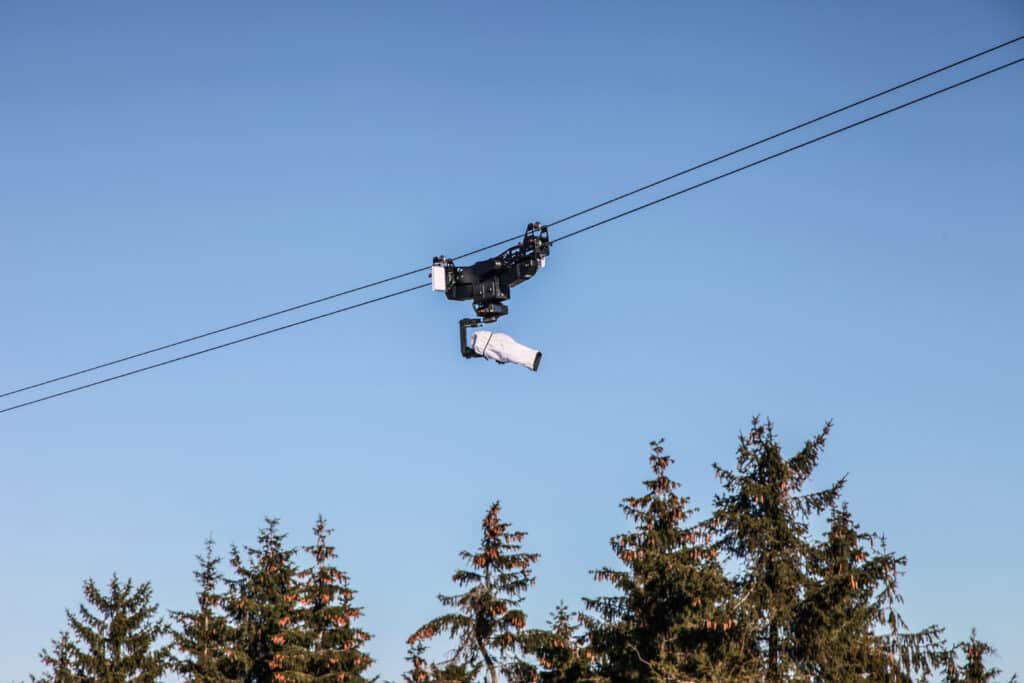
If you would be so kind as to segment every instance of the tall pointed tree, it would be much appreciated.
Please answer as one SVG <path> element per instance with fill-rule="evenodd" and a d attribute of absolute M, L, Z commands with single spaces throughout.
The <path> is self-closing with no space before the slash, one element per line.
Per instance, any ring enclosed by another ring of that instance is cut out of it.
<path fill-rule="evenodd" d="M 423 640 L 419 640 L 409 645 L 405 659 L 410 663 L 411 669 L 404 673 L 402 679 L 404 683 L 471 683 L 476 680 L 481 668 L 480 664 L 469 665 L 462 663 L 449 662 L 440 666 L 428 662 L 426 658 L 426 645 Z"/>
<path fill-rule="evenodd" d="M 948 652 L 947 666 L 945 679 L 946 683 L 989 683 L 995 681 L 1000 674 L 1000 670 L 989 666 L 988 659 L 996 654 L 995 649 L 987 643 L 977 638 L 976 631 L 972 629 L 969 639 L 959 643 Z M 1013 683 L 1017 682 L 1017 676 L 1013 675 L 1008 683 Z"/>
<path fill-rule="evenodd" d="M 634 528 L 611 539 L 612 549 L 624 567 L 620 569 L 605 568 L 592 572 L 597 580 L 608 582 L 617 590 L 613 595 L 585 600 L 585 604 L 599 616 L 591 634 L 591 646 L 597 657 L 598 672 L 610 681 L 695 680 L 735 680 L 743 674 L 742 660 L 737 656 L 729 632 L 735 624 L 727 605 L 732 592 L 707 533 L 688 528 L 687 523 L 695 510 L 689 507 L 689 499 L 677 494 L 678 484 L 667 475 L 673 459 L 663 451 L 662 441 L 652 442 L 649 461 L 653 476 L 644 482 L 645 493 L 625 498 L 619 505 Z"/>
<path fill-rule="evenodd" d="M 279 530 L 279 520 L 266 517 L 266 525 L 259 533 L 256 547 L 246 547 L 243 554 L 236 546 L 231 549 L 230 562 L 236 576 L 227 581 L 229 588 L 225 602 L 226 611 L 233 625 L 232 660 L 238 664 L 238 677 L 245 683 L 287 683 L 301 680 L 303 655 L 302 634 L 296 622 L 299 587 L 296 580 L 297 569 L 294 560 L 297 550 L 285 546 L 286 535 Z"/>
<path fill-rule="evenodd" d="M 403 674 L 402 680 L 406 683 L 429 683 L 431 680 L 431 673 L 430 666 L 426 658 L 426 644 L 422 641 L 418 641 L 408 646 L 407 653 L 405 660 L 409 662 L 411 667 L 407 672 Z"/>
<path fill-rule="evenodd" d="M 883 677 L 886 682 L 894 680 L 923 680 L 940 667 L 944 659 L 945 647 L 942 628 L 933 625 L 916 632 L 910 630 L 898 609 L 904 600 L 899 590 L 899 580 L 906 562 L 905 558 L 899 556 L 884 574 L 883 582 L 884 588 L 877 602 L 884 622 L 883 642 L 888 653 L 888 660 L 882 670 Z M 881 556 L 890 555 L 885 537 L 881 536 L 879 542 Z"/>
<path fill-rule="evenodd" d="M 795 610 L 792 636 L 794 657 L 800 670 L 818 680 L 838 681 L 864 679 L 886 681 L 910 680 L 927 675 L 942 658 L 941 630 L 934 626 L 916 633 L 910 633 L 894 608 L 901 599 L 897 591 L 897 575 L 907 559 L 888 552 L 882 537 L 860 531 L 845 503 L 831 510 L 828 531 L 823 540 L 812 548 L 806 569 L 809 582 L 803 599 Z"/>
<path fill-rule="evenodd" d="M 469 671 L 481 664 L 486 670 L 491 683 L 498 683 L 499 672 L 513 679 L 520 679 L 528 666 L 521 656 L 526 652 L 521 638 L 526 626 L 526 615 L 520 608 L 526 592 L 534 582 L 531 566 L 540 558 L 538 554 L 521 552 L 526 532 L 512 530 L 510 524 L 501 520 L 499 501 L 491 505 L 482 522 L 482 537 L 477 552 L 461 551 L 460 556 L 470 568 L 457 570 L 451 579 L 465 592 L 453 595 L 438 595 L 441 604 L 455 610 L 432 620 L 418 629 L 408 640 L 410 646 L 445 633 L 457 642 L 452 659 L 446 663 L 462 672 Z"/>
<path fill-rule="evenodd" d="M 807 493 L 803 490 L 817 465 L 831 427 L 830 423 L 791 458 L 784 458 L 770 421 L 762 422 L 755 416 L 748 433 L 740 435 L 735 470 L 713 465 L 725 491 L 715 496 L 711 527 L 717 531 L 716 546 L 738 562 L 743 570 L 738 582 L 740 590 L 738 624 L 747 649 L 759 662 L 759 667 L 766 683 L 780 683 L 795 671 L 798 664 L 792 650 L 793 621 L 807 584 L 804 571 L 811 549 L 808 533 L 808 519 L 834 506 L 843 484 L 843 479 L 823 490 Z"/>
<path fill-rule="evenodd" d="M 365 681 L 364 673 L 373 661 L 363 648 L 371 636 L 354 624 L 361 615 L 361 610 L 353 605 L 354 593 L 349 584 L 349 577 L 332 564 L 336 557 L 335 548 L 329 543 L 332 530 L 328 529 L 324 518 L 319 516 L 314 527 L 315 542 L 304 549 L 312 557 L 312 565 L 298 574 L 301 584 L 299 617 L 304 635 L 306 652 L 303 669 L 309 682 L 322 683 L 341 681 L 356 682 Z"/>
<path fill-rule="evenodd" d="M 161 619 L 156 616 L 159 608 L 152 600 L 152 589 L 148 582 L 135 586 L 131 580 L 122 582 L 115 574 L 108 583 L 105 591 L 91 579 L 84 582 L 83 591 L 87 604 L 81 604 L 76 613 L 66 612 L 73 638 L 60 641 L 62 648 L 70 644 L 65 653 L 79 679 L 96 683 L 157 683 L 171 664 L 171 647 L 160 643 L 169 630 Z"/>
<path fill-rule="evenodd" d="M 73 644 L 68 631 L 62 631 L 57 639 L 52 641 L 52 652 L 45 649 L 40 653 L 40 660 L 46 668 L 42 676 L 38 677 L 34 676 L 29 677 L 32 683 L 84 683 L 84 678 L 77 674 L 73 658 L 74 654 Z"/>
<path fill-rule="evenodd" d="M 548 623 L 549 629 L 529 632 L 524 640 L 528 643 L 528 649 L 536 658 L 540 665 L 537 679 L 539 683 L 578 683 L 591 679 L 592 654 L 588 647 L 586 633 L 581 630 L 581 615 L 571 613 L 566 605 L 562 601 L 552 613 Z"/>
<path fill-rule="evenodd" d="M 190 611 L 171 612 L 171 617 L 179 624 L 174 634 L 175 644 L 182 656 L 178 658 L 175 669 L 188 681 L 196 683 L 225 683 L 234 679 L 236 666 L 230 655 L 231 629 L 223 609 L 224 597 L 221 592 L 224 578 L 217 567 L 222 560 L 214 554 L 215 545 L 212 537 L 206 540 L 204 554 L 196 556 L 199 566 L 193 573 L 199 588 L 197 595 L 197 609 Z"/>

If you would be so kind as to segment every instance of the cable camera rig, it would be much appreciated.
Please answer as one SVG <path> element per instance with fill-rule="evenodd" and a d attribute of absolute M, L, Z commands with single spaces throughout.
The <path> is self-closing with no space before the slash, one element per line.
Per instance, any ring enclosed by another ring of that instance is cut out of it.
<path fill-rule="evenodd" d="M 506 301 L 510 300 L 512 288 L 532 278 L 543 267 L 550 252 L 550 243 L 547 226 L 533 221 L 526 228 L 523 240 L 495 257 L 489 258 L 464 267 L 456 266 L 452 259 L 440 256 L 434 258 L 431 273 L 433 291 L 443 291 L 449 300 L 460 301 L 472 301 L 476 318 L 465 318 L 460 321 L 459 345 L 461 354 L 466 358 L 487 357 L 503 362 L 507 362 L 493 353 L 486 353 L 488 345 L 480 352 L 466 342 L 466 330 L 470 327 L 478 327 L 485 323 L 492 323 L 508 313 Z M 539 363 L 540 352 L 535 352 L 537 357 L 534 366 Z M 487 344 L 495 335 L 488 333 Z"/>

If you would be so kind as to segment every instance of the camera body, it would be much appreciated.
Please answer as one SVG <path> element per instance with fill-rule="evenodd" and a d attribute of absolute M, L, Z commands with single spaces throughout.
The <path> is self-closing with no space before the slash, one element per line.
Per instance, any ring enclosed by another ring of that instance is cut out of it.
<path fill-rule="evenodd" d="M 466 337 L 467 328 L 482 326 L 482 320 L 466 318 L 460 321 L 460 351 L 465 358 L 488 358 L 501 364 L 512 363 L 537 372 L 542 356 L 540 351 L 519 343 L 509 335 L 485 330 L 480 331 L 473 334 L 471 343 L 467 344 Z"/>
<path fill-rule="evenodd" d="M 483 330 L 473 334 L 471 348 L 477 356 L 491 359 L 499 363 L 512 363 L 526 368 L 532 371 L 538 370 L 542 355 L 540 351 L 516 342 L 510 335 Z"/>

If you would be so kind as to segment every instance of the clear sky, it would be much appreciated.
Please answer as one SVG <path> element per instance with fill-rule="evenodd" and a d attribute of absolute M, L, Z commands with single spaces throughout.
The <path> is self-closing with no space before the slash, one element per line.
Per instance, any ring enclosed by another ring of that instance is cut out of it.
<path fill-rule="evenodd" d="M 905 614 L 913 627 L 939 622 L 958 641 L 974 626 L 1003 653 L 998 665 L 1024 673 L 1021 520 L 1024 251 L 1024 66 L 1015 68 L 557 246 L 540 276 L 516 291 L 500 328 L 545 352 L 540 373 L 460 358 L 456 349 L 457 320 L 471 309 L 427 290 L 1 417 L 0 681 L 37 672 L 36 653 L 58 630 L 85 577 L 150 579 L 162 607 L 191 606 L 193 558 L 210 532 L 222 545 L 252 542 L 264 515 L 280 516 L 294 543 L 306 543 L 318 512 L 335 527 L 341 567 L 351 573 L 383 678 L 400 676 L 405 636 L 437 611 L 460 549 L 476 544 L 480 516 L 495 498 L 542 558 L 528 606 L 531 624 L 541 625 L 554 604 L 597 592 L 587 572 L 613 560 L 606 539 L 624 526 L 616 502 L 641 487 L 649 439 L 665 436 L 684 492 L 706 509 L 716 488 L 710 463 L 732 461 L 736 435 L 756 412 L 773 418 L 790 453 L 831 417 L 836 425 L 817 483 L 850 473 L 847 495 L 855 518 L 909 556 Z M 922 1 L 898 3 L 287 3 L 4 3 L 0 8 L 0 294 L 4 302 L 0 376 L 5 390 L 402 271 L 515 233 L 532 220 L 546 221 L 1024 32 L 1024 6 L 1018 0 Z M 938 86 L 1024 54 L 1019 45 L 935 81 Z M 927 84 L 866 108 L 870 113 L 927 90 Z"/>

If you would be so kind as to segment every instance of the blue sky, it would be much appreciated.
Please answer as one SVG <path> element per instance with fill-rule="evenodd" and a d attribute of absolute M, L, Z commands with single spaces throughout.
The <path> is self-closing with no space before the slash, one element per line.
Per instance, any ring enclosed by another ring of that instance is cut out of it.
<path fill-rule="evenodd" d="M 210 532 L 222 545 L 252 542 L 264 515 L 278 515 L 296 543 L 306 543 L 316 514 L 326 515 L 365 612 L 378 674 L 398 678 L 407 634 L 433 615 L 462 548 L 473 546 L 485 507 L 496 498 L 542 558 L 527 608 L 537 626 L 562 597 L 572 605 L 598 590 L 586 572 L 611 561 L 606 539 L 624 526 L 616 502 L 641 486 L 649 440 L 664 435 L 685 493 L 706 509 L 715 490 L 711 462 L 731 462 L 736 435 L 754 413 L 772 417 L 790 452 L 830 418 L 836 425 L 817 483 L 849 473 L 848 498 L 855 518 L 909 557 L 905 615 L 913 626 L 941 623 L 957 641 L 974 626 L 1001 651 L 1000 667 L 1024 672 L 1019 491 L 1024 279 L 1021 275 L 1024 67 L 1015 68 L 554 247 L 542 275 L 516 290 L 501 328 L 545 352 L 540 373 L 463 359 L 455 353 L 456 323 L 470 308 L 421 292 L 3 416 L 1 526 L 8 560 L 0 569 L 0 680 L 18 679 L 37 670 L 36 653 L 61 626 L 64 607 L 78 604 L 81 580 L 112 573 L 150 580 L 163 607 L 191 605 L 193 558 Z M 500 7 L 466 3 L 355 5 L 313 2 L 286 8 L 270 4 L 6 3 L 0 10 L 0 284 L 6 321 L 0 355 L 5 390 L 398 272 L 514 234 L 532 220 L 547 221 L 1023 32 L 1024 9 L 1018 1 L 985 2 L 825 3 L 521 3 Z M 1024 54 L 1017 46 L 935 81 L 938 86 Z M 865 109 L 871 113 L 930 88 L 925 84 Z M 729 161 L 692 180 L 734 167 Z"/>

